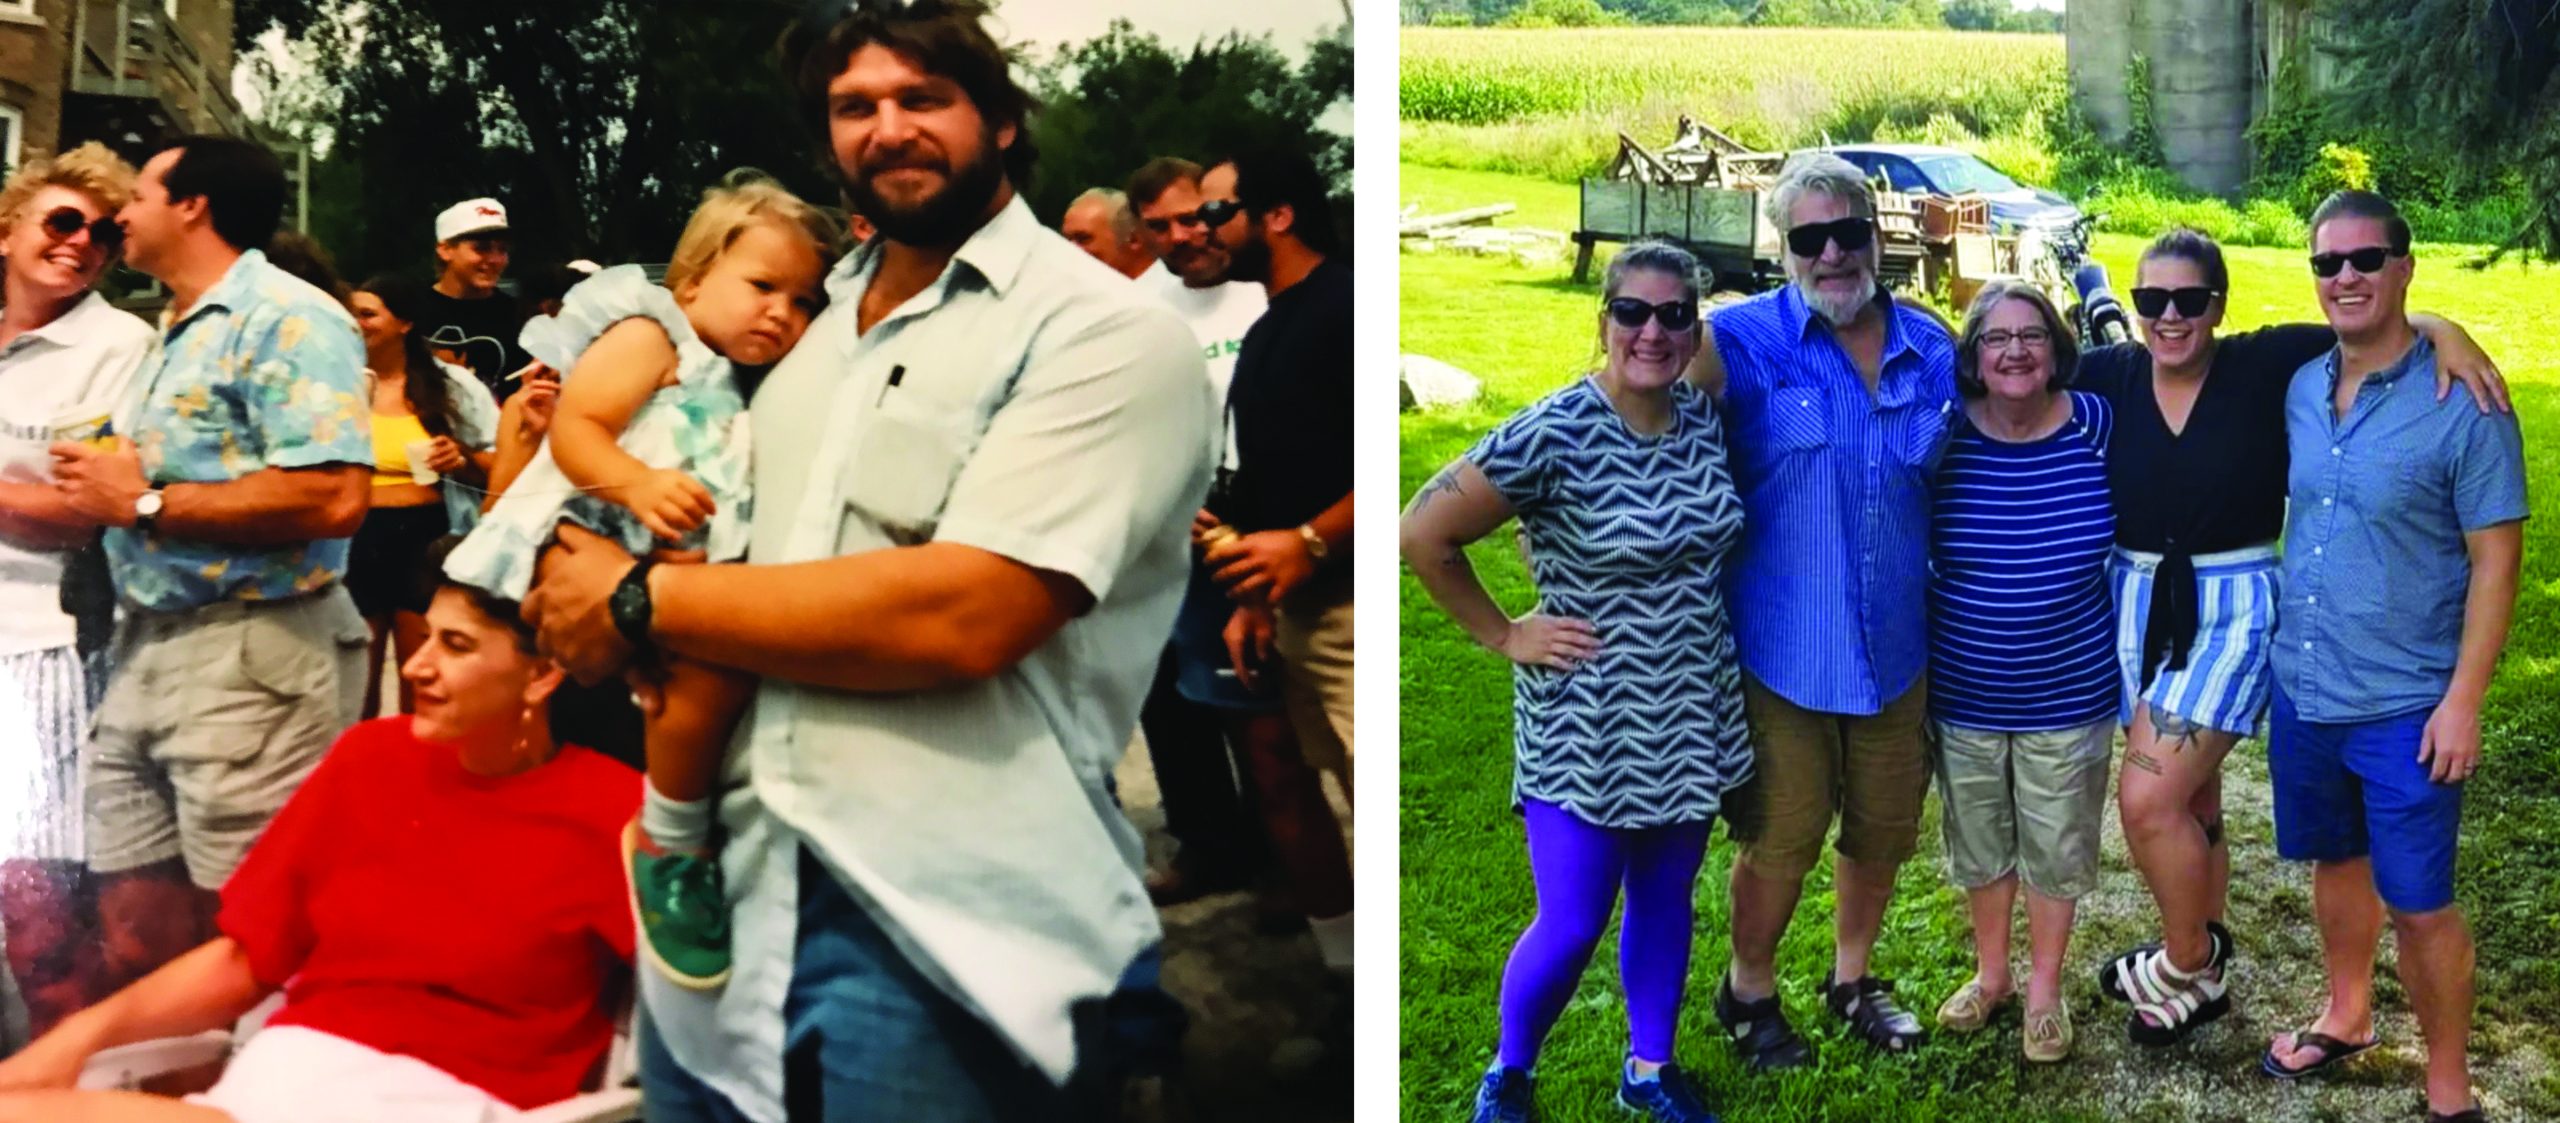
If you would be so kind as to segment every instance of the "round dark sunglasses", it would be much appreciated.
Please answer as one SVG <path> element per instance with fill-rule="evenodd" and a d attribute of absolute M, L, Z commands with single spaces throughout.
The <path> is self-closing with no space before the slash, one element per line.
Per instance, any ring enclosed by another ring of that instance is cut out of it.
<path fill-rule="evenodd" d="M 1606 309 L 1612 320 L 1622 327 L 1639 331 L 1649 318 L 1658 321 L 1666 331 L 1684 331 L 1698 322 L 1698 310 L 1695 300 L 1668 301 L 1656 304 L 1631 297 L 1616 297 L 1607 302 Z"/>
<path fill-rule="evenodd" d="M 2157 319 L 2173 304 L 2182 316 L 2191 319 L 2201 317 L 2220 293 L 2216 290 L 2204 287 L 2185 287 L 2170 289 L 2151 287 L 2138 287 L 2130 290 L 2136 314 L 2145 319 Z"/>
<path fill-rule="evenodd" d="M 90 221 L 78 208 L 62 207 L 47 213 L 41 221 L 43 226 L 57 241 L 67 240 L 84 228 L 89 232 L 90 243 L 111 254 L 119 250 L 123 241 L 123 230 L 111 214 Z"/>
<path fill-rule="evenodd" d="M 1796 256 L 1808 258 L 1820 257 L 1827 243 L 1836 242 L 1844 253 L 1855 253 L 1865 249 L 1872 243 L 1874 230 L 1872 218 L 1851 217 L 1824 223 L 1809 223 L 1790 228 L 1785 235 L 1788 247 Z"/>
<path fill-rule="evenodd" d="M 2389 258 L 2405 256 L 2405 252 L 2377 246 L 2342 252 L 2314 254 L 2309 259 L 2312 270 L 2317 277 L 2326 279 L 2337 276 L 2343 267 L 2352 265 L 2359 274 L 2371 276 L 2379 272 Z"/>

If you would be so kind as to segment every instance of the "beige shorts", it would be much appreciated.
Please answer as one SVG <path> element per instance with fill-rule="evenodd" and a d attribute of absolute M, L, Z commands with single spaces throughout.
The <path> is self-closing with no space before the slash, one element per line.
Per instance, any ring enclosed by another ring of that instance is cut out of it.
<path fill-rule="evenodd" d="M 107 874 L 181 857 L 195 886 L 218 890 L 263 829 L 361 710 L 368 629 L 342 586 L 283 602 L 224 602 L 177 614 L 134 613 L 119 621 L 114 673 L 81 756 L 90 868 Z"/>
<path fill-rule="evenodd" d="M 1937 722 L 1938 749 L 1935 772 L 1942 805 L 1942 825 L 1951 881 L 1966 889 L 1980 888 L 2016 872 L 2034 892 L 2051 899 L 2075 900 L 2096 886 L 2103 818 L 2116 724 L 2110 717 L 2084 727 L 2046 732 L 2006 733 L 1970 730 Z"/>
<path fill-rule="evenodd" d="M 1290 719 L 1309 765 L 1337 773 L 1348 787 L 1353 740 L 1353 602 L 1346 588 L 1334 597 L 1319 599 L 1292 597 L 1276 615 L 1274 643 L 1281 662 L 1281 694 Z"/>
<path fill-rule="evenodd" d="M 1817 863 L 1835 815 L 1840 824 L 1836 853 L 1878 867 L 1896 866 L 1915 853 L 1929 770 L 1924 727 L 1928 700 L 1925 676 L 1873 715 L 1850 716 L 1807 710 L 1773 692 L 1747 671 L 1742 674 L 1745 710 L 1752 742 L 1754 775 L 1726 797 L 1725 812 L 1731 834 L 1742 843 L 1739 859 L 1771 880 L 1800 880 Z"/>

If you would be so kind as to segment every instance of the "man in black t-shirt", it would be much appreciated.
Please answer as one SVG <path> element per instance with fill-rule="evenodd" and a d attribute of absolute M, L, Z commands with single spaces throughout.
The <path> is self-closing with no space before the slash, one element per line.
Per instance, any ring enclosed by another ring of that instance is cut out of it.
<path fill-rule="evenodd" d="M 1276 652 L 1280 693 L 1310 764 L 1336 772 L 1347 794 L 1351 789 L 1353 601 L 1349 559 L 1352 535 L 1352 277 L 1348 266 L 1327 258 L 1335 243 L 1325 180 L 1305 155 L 1257 151 L 1219 162 L 1200 178 L 1202 203 L 1231 200 L 1242 206 L 1214 232 L 1230 250 L 1229 280 L 1262 282 L 1270 294 L 1267 310 L 1243 338 L 1226 404 L 1237 469 L 1212 496 L 1210 512 L 1233 536 L 1214 535 L 1204 560 L 1237 603 L 1226 637 L 1231 657 L 1248 684 Z M 1341 916 L 1311 920 L 1327 950 L 1327 962 L 1348 969 L 1348 895 Z"/>
<path fill-rule="evenodd" d="M 515 301 L 497 288 L 510 261 L 511 241 L 505 208 L 493 198 L 479 198 L 460 202 L 440 213 L 434 222 L 439 273 L 413 331 L 423 332 L 440 357 L 471 369 L 501 403 L 523 382 L 509 377 L 532 361 L 517 342 L 526 317 Z"/>

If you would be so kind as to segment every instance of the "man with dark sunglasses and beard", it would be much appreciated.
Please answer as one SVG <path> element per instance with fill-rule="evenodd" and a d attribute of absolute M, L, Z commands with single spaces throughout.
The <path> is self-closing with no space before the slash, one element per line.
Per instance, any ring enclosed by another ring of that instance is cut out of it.
<path fill-rule="evenodd" d="M 1244 335 L 1224 398 L 1224 455 L 1232 459 L 1199 522 L 1203 566 L 1233 603 L 1222 635 L 1231 670 L 1243 689 L 1276 692 L 1300 759 L 1276 759 L 1278 723 L 1242 725 L 1275 847 L 1288 866 L 1311 930 L 1340 991 L 1333 1055 L 1347 1061 L 1353 920 L 1350 872 L 1339 829 L 1315 772 L 1333 772 L 1347 798 L 1353 791 L 1353 682 L 1352 271 L 1340 258 L 1327 182 L 1312 160 L 1299 151 L 1248 150 L 1210 166 L 1197 182 L 1200 255 L 1224 249 L 1227 283 L 1257 283 L 1268 289 L 1268 308 Z"/>
<path fill-rule="evenodd" d="M 1701 348 L 1698 379 L 1722 397 L 1747 529 L 1728 578 L 1755 760 L 1753 777 L 1727 801 L 1728 826 L 1742 845 L 1731 875 L 1733 963 L 1714 1000 L 1717 1018 L 1754 1070 L 1810 1065 L 1811 1048 L 1787 1021 L 1779 996 L 1774 955 L 1836 816 L 1834 968 L 1821 986 L 1825 1006 L 1858 1036 L 1890 1053 L 1919 1045 L 1922 1028 L 1868 968 L 1899 866 L 1914 853 L 1929 770 L 1924 740 L 1930 480 L 1958 406 L 1953 340 L 1936 317 L 1896 302 L 1880 285 L 1874 195 L 1862 172 L 1833 154 L 1815 152 L 1791 158 L 1768 196 L 1767 218 L 1785 233 L 1786 286 L 1716 312 L 1713 347 Z"/>
<path fill-rule="evenodd" d="M 1214 414 L 1191 333 L 1159 302 L 1040 225 L 1015 192 L 1031 171 L 1030 98 L 1015 82 L 975 0 L 824 0 L 797 21 L 781 45 L 798 102 L 877 235 L 828 276 L 830 304 L 754 399 L 757 501 L 747 564 L 650 566 L 600 538 L 564 527 L 525 605 L 546 649 L 590 681 L 660 651 L 762 675 L 754 716 L 739 729 L 722 813 L 736 965 L 723 990 L 697 993 L 644 977 L 643 1085 L 652 1120 L 1043 1120 L 1095 1118 L 1127 1069 L 1130 1023 L 1159 1021 L 1169 1000 L 1152 986 L 1160 927 L 1140 881 L 1141 841 L 1107 792 L 1183 590 L 1192 517 L 1208 488 Z"/>
<path fill-rule="evenodd" d="M 0 917 L 8 932 L 11 976 L 34 1035 L 106 993 L 99 947 L 82 901 L 88 896 L 76 755 L 102 678 L 83 659 L 112 618 L 112 594 L 99 567 L 89 585 L 100 595 L 76 617 L 65 606 L 65 582 L 78 586 L 79 548 L 97 536 L 57 490 L 48 446 L 55 438 L 93 436 L 114 411 L 152 347 L 153 333 L 145 321 L 113 307 L 93 288 L 117 257 L 124 239 L 113 215 L 131 198 L 136 170 L 100 144 L 89 143 L 54 158 L 29 161 L 0 190 L 0 715 L 0 743 L 24 746 L 0 761 L 0 789 L 22 794 L 24 811 L 0 835 Z"/>

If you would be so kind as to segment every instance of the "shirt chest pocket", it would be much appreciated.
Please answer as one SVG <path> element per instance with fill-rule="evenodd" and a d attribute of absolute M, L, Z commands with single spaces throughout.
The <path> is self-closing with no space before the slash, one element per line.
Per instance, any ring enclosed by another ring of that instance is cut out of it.
<path fill-rule="evenodd" d="M 1953 405 L 1944 402 L 1928 403 L 1915 402 L 1896 410 L 1890 429 L 1896 436 L 1893 452 L 1901 466 L 1923 474 L 1930 472 L 1950 440 Z"/>
<path fill-rule="evenodd" d="M 1821 388 L 1801 386 L 1777 386 L 1770 391 L 1747 453 L 1752 459 L 1772 467 L 1785 463 L 1792 457 L 1818 454 L 1831 443 L 1827 413 L 1827 397 Z"/>
<path fill-rule="evenodd" d="M 935 403 L 911 400 L 892 404 L 886 401 L 868 416 L 855 448 L 845 462 L 839 486 L 852 519 L 868 522 L 893 545 L 915 545 L 932 539 L 959 471 L 978 442 L 980 427 L 974 410 L 949 408 Z"/>

